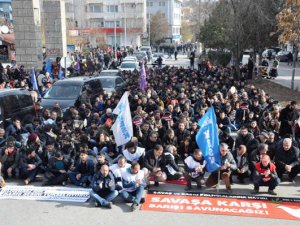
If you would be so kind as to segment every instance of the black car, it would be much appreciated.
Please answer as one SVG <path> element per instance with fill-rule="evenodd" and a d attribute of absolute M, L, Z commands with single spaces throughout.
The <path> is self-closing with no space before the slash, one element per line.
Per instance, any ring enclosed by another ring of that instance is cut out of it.
<path fill-rule="evenodd" d="M 7 127 L 10 123 L 15 117 L 19 118 L 23 124 L 25 124 L 32 123 L 34 118 L 36 114 L 33 100 L 31 95 L 29 91 L 25 89 L 0 89 L 0 127 L 3 128 Z"/>
<path fill-rule="evenodd" d="M 85 89 L 90 89 L 92 94 L 91 99 L 92 104 L 98 95 L 104 92 L 101 84 L 100 77 L 80 77 L 66 78 L 66 79 L 55 82 L 51 88 L 44 96 L 41 100 L 40 105 L 44 108 L 52 108 L 55 103 L 58 103 L 62 110 L 64 110 L 71 106 L 75 104 L 77 100 L 79 100 L 82 93 Z"/>

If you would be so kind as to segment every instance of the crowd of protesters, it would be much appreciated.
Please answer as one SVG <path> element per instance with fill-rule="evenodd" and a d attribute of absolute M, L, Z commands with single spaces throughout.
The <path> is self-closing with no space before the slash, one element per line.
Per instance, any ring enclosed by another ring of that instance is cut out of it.
<path fill-rule="evenodd" d="M 22 178 L 26 185 L 34 181 L 42 175 L 42 185 L 65 185 L 69 183 L 79 186 L 92 188 L 91 196 L 95 199 L 95 205 L 111 208 L 111 201 L 119 194 L 127 201 L 131 202 L 133 211 L 143 202 L 143 192 L 153 180 L 156 187 L 160 182 L 168 180 L 186 180 L 185 190 L 189 190 L 193 187 L 192 182 L 196 182 L 197 188 L 201 189 L 203 185 L 214 188 L 218 183 L 218 172 L 211 172 L 206 179 L 206 163 L 196 143 L 195 137 L 199 129 L 197 122 L 202 118 L 209 107 L 214 107 L 219 131 L 221 163 L 220 177 L 224 182 L 227 192 L 232 193 L 232 182 L 249 182 L 254 184 L 253 194 L 258 193 L 260 186 L 268 186 L 268 193 L 276 196 L 275 188 L 284 178 L 293 183 L 300 170 L 299 157 L 300 132 L 298 118 L 297 103 L 293 101 L 283 107 L 268 94 L 243 80 L 239 80 L 234 67 L 224 67 L 204 65 L 198 69 L 171 67 L 167 66 L 161 69 L 151 66 L 146 67 L 147 79 L 147 89 L 143 91 L 139 87 L 139 71 L 124 71 L 119 74 L 126 80 L 134 129 L 134 135 L 126 145 L 117 147 L 111 128 L 117 117 L 112 112 L 122 96 L 114 93 L 110 96 L 103 94 L 99 95 L 91 106 L 82 103 L 77 107 L 73 106 L 63 112 L 57 103 L 50 109 L 44 109 L 40 115 L 34 119 L 33 124 L 22 124 L 18 118 L 14 118 L 11 125 L 4 129 L 0 129 L 0 159 L 2 166 L 2 175 L 6 181 L 13 177 Z M 236 139 L 233 134 L 237 134 Z"/>

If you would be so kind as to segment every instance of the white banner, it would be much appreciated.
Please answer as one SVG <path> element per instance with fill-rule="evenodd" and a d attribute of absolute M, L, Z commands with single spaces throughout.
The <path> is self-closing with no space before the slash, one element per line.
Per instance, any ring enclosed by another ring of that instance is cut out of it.
<path fill-rule="evenodd" d="M 75 202 L 86 202 L 90 197 L 90 189 L 77 188 L 59 187 L 45 187 L 25 186 L 7 186 L 0 190 L 0 199 L 8 199 L 31 200 L 54 201 Z"/>
<path fill-rule="evenodd" d="M 115 122 L 111 128 L 115 137 L 116 142 L 117 146 L 120 146 L 125 144 L 130 141 L 132 136 L 133 136 L 133 130 L 131 114 L 129 105 L 128 96 L 128 92 L 125 92 L 122 97 L 118 104 L 112 113 L 118 115 L 118 116 Z"/>

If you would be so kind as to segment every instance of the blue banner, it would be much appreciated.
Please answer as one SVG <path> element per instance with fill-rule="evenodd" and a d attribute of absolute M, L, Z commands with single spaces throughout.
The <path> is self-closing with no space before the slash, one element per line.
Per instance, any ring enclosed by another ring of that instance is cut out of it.
<path fill-rule="evenodd" d="M 196 141 L 199 147 L 202 152 L 205 159 L 207 163 L 207 170 L 208 172 L 212 172 L 216 170 L 220 167 L 221 161 L 219 147 L 218 129 L 217 126 L 215 112 L 213 107 L 210 107 L 206 114 L 202 117 L 198 123 L 200 127 L 200 129 L 196 136 Z"/>

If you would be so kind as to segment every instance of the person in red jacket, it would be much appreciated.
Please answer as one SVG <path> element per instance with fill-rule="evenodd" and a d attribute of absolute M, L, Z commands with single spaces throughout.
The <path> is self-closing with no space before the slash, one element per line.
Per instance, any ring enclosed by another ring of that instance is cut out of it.
<path fill-rule="evenodd" d="M 271 195 L 277 195 L 277 193 L 273 191 L 279 183 L 279 179 L 276 172 L 276 168 L 274 164 L 270 162 L 270 157 L 266 154 L 264 154 L 259 157 L 261 157 L 260 162 L 256 163 L 255 168 L 256 169 L 254 177 L 254 191 L 252 191 L 252 194 L 256 194 L 259 193 L 259 187 L 262 186 L 268 186 L 268 193 Z"/>

